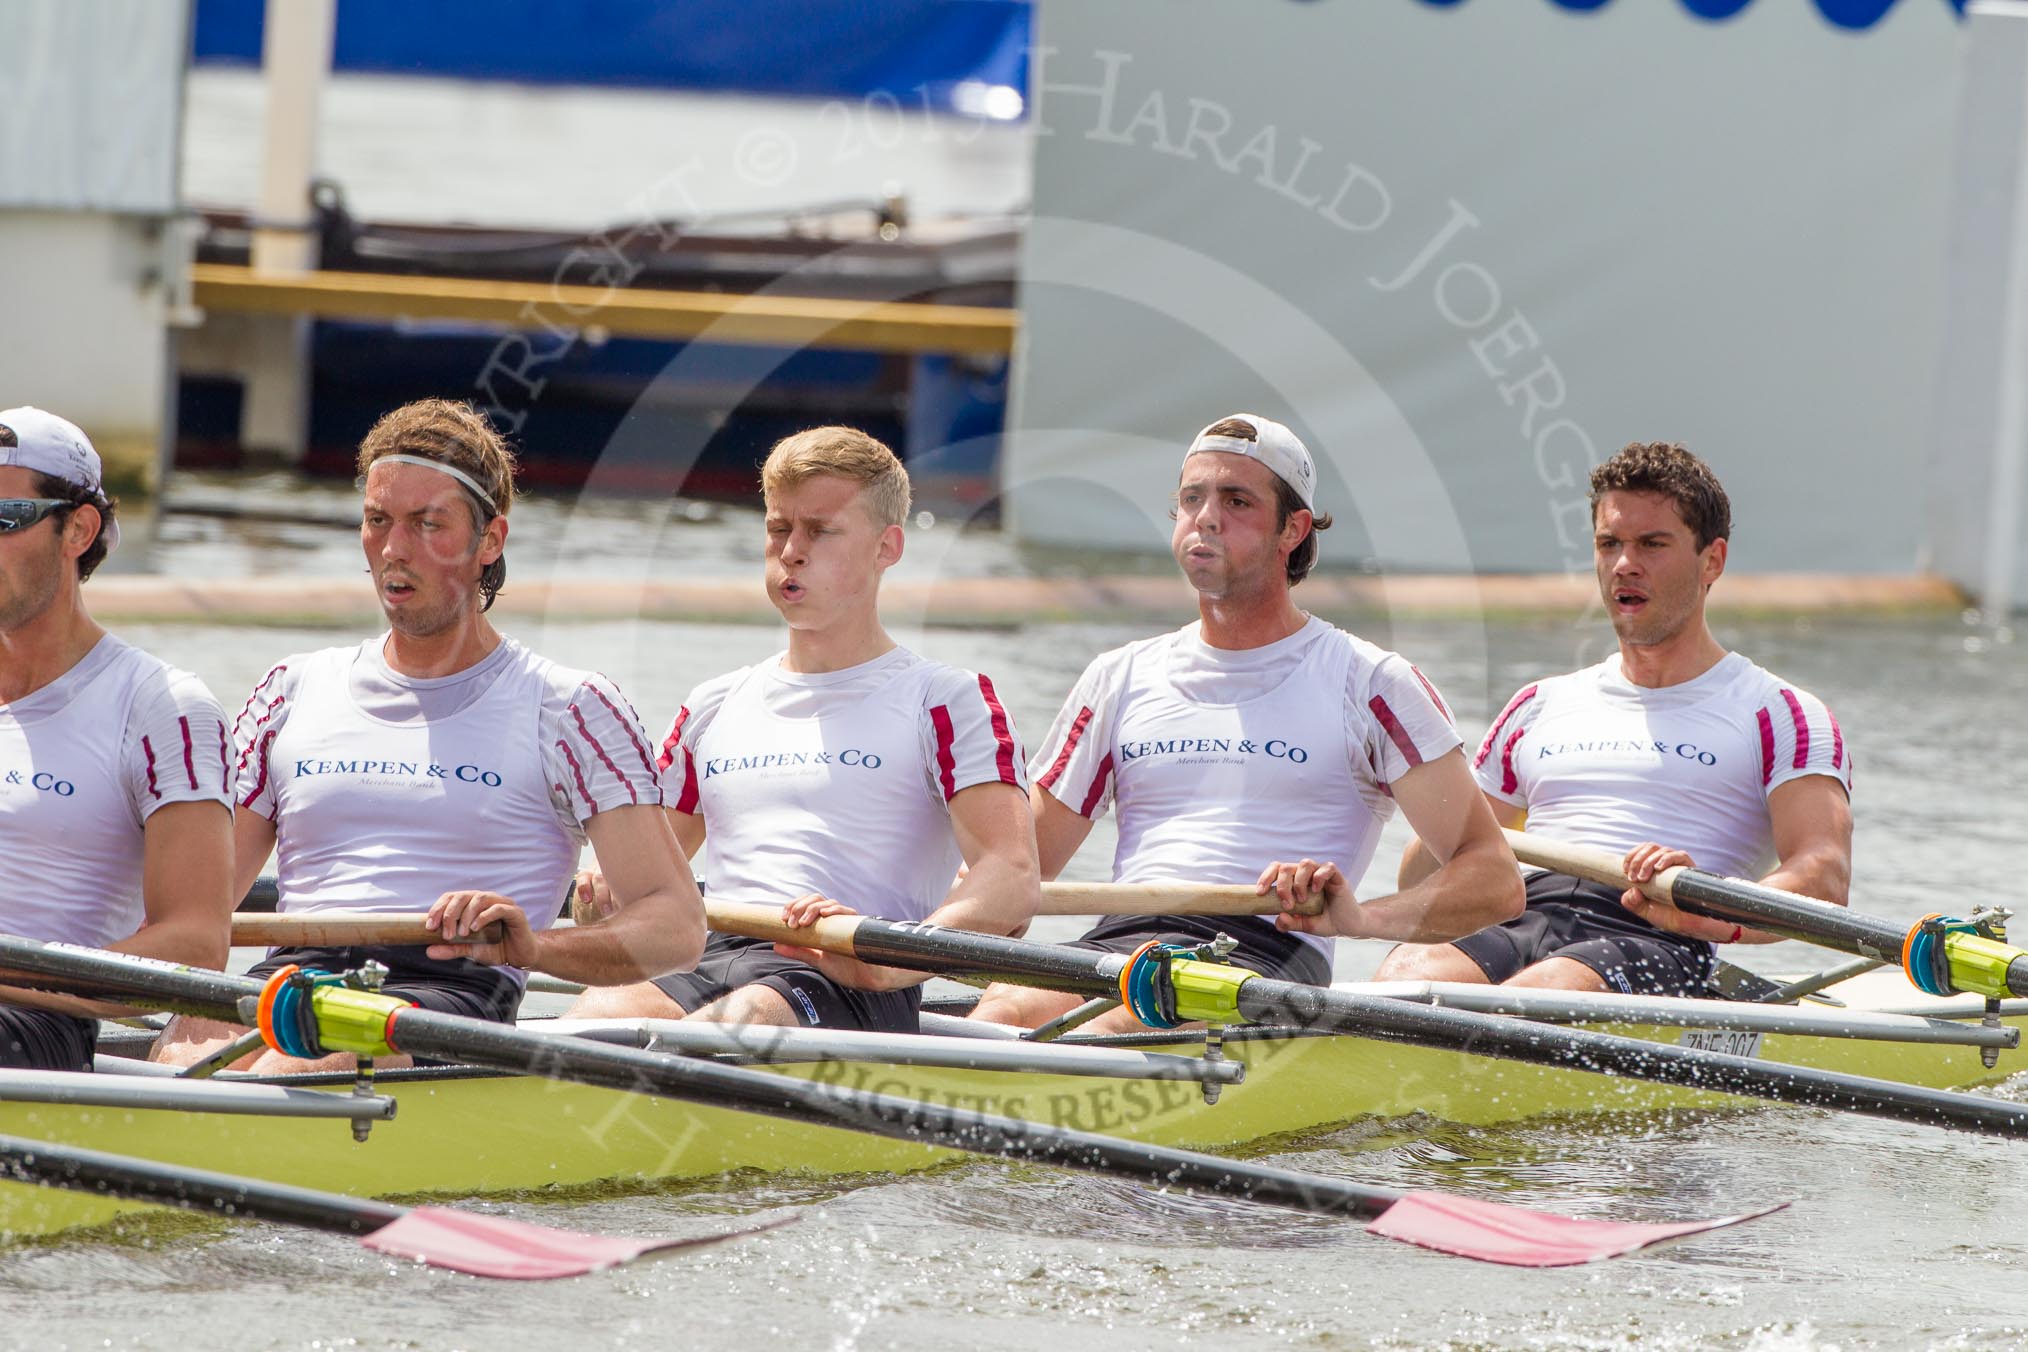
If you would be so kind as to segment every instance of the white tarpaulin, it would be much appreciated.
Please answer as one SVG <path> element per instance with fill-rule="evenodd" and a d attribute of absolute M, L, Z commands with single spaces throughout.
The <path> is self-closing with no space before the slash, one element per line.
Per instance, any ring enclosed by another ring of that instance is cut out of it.
<path fill-rule="evenodd" d="M 1680 440 L 1712 462 L 1734 498 L 1736 569 L 1907 572 L 1923 555 L 1926 445 L 1934 426 L 1963 30 L 1943 0 L 1902 0 L 1869 26 L 1837 26 L 1810 4 L 1760 0 L 1717 22 L 1663 0 L 1621 0 L 1581 12 L 1540 1 L 1438 5 L 1415 0 L 1045 0 L 1040 16 L 1034 217 L 1024 259 L 1024 335 L 1005 468 L 1013 527 L 1031 541 L 1161 549 L 1180 447 L 1208 419 L 1242 409 L 1290 420 L 1319 456 L 1321 505 L 1339 514 L 1325 557 L 1393 569 L 1550 571 L 1589 566 L 1586 470 L 1628 440 Z"/>

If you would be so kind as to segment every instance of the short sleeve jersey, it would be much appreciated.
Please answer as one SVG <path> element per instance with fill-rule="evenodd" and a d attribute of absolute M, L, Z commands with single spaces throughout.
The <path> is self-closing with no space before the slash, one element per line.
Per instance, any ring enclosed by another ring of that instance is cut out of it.
<path fill-rule="evenodd" d="M 1734 876 L 1760 877 L 1776 864 L 1768 799 L 1778 787 L 1805 776 L 1827 775 L 1851 792 L 1852 756 L 1836 717 L 1818 698 L 1732 652 L 1695 680 L 1654 689 L 1628 682 L 1616 655 L 1590 668 L 1540 681 L 1517 692 L 1491 726 L 1474 757 L 1474 774 L 1488 795 L 1527 810 L 1530 832 L 1622 852 L 1648 840 L 1685 850 L 1703 870 Z"/>
<path fill-rule="evenodd" d="M 69 671 L 38 691 L 0 707 L 0 846 L 0 929 L 22 937 L 99 946 L 133 935 L 144 919 L 142 888 L 144 824 L 162 807 L 181 802 L 229 802 L 226 719 L 203 682 L 111 636 L 105 636 Z"/>
<path fill-rule="evenodd" d="M 1355 887 L 1372 859 L 1381 827 L 1394 811 L 1391 786 L 1399 777 L 1461 745 L 1447 708 L 1433 686 L 1405 659 L 1312 617 L 1295 634 L 1264 647 L 1234 651 L 1208 646 L 1197 624 L 1104 653 L 1087 666 L 1030 766 L 1038 785 L 1087 818 L 1116 808 L 1119 831 L 1112 877 L 1119 882 L 1184 881 L 1250 885 L 1271 860 L 1334 860 Z M 1328 954 L 1330 940 L 1301 936 Z"/>
<path fill-rule="evenodd" d="M 693 691 L 673 720 L 660 751 L 667 804 L 705 819 L 707 832 L 699 873 L 712 899 L 777 905 L 812 891 L 845 903 L 866 915 L 895 921 L 923 919 L 942 902 L 962 861 L 947 806 L 958 793 L 979 784 L 1006 784 L 1026 792 L 1022 753 L 1011 722 L 988 677 L 929 660 L 899 646 L 874 660 L 836 672 L 804 674 L 784 670 L 780 656 L 705 683 Z"/>
<path fill-rule="evenodd" d="M 519 903 L 538 929 L 554 922 L 585 838 L 584 823 L 614 807 L 661 804 L 659 781 L 645 732 L 623 694 L 602 676 L 558 666 L 508 639 L 473 667 L 444 678 L 415 679 L 390 669 L 379 637 L 363 644 L 292 656 L 272 669 L 256 687 L 235 724 L 237 803 L 275 821 L 282 910 L 418 911 L 449 890 L 495 891 Z"/>

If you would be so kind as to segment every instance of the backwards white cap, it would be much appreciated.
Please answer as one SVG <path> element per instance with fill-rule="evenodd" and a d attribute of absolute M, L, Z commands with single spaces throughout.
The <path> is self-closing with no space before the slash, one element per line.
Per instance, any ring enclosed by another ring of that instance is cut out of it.
<path fill-rule="evenodd" d="M 91 491 L 99 506 L 106 506 L 101 459 L 84 432 L 71 422 L 37 408 L 24 406 L 0 411 L 0 424 L 13 432 L 16 446 L 0 446 L 0 466 L 18 466 L 41 473 Z M 108 551 L 118 546 L 120 535 L 117 520 L 108 520 L 103 527 Z"/>
<path fill-rule="evenodd" d="M 1314 510 L 1315 469 L 1311 454 L 1287 425 L 1258 415 L 1242 413 L 1222 418 L 1200 431 L 1187 449 L 1185 458 L 1201 452 L 1214 452 L 1241 455 L 1260 461 L 1294 490 L 1305 508 Z M 1211 435 L 1211 428 L 1225 421 L 1241 421 L 1255 429 L 1255 439 L 1226 435 Z"/>

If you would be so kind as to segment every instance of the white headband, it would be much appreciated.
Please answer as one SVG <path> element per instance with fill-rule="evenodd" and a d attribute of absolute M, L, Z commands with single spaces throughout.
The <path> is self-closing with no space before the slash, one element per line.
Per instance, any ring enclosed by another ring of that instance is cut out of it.
<path fill-rule="evenodd" d="M 431 468 L 451 477 L 466 487 L 490 514 L 498 515 L 499 511 L 488 491 L 469 475 L 460 469 L 444 462 L 424 457 L 402 453 L 380 456 L 372 463 L 395 462 Z"/>

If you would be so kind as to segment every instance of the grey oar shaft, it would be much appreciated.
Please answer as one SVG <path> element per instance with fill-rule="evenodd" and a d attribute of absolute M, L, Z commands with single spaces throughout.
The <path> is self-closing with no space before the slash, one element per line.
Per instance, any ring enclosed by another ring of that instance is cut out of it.
<path fill-rule="evenodd" d="M 670 1050 L 689 1055 L 730 1055 L 768 1064 L 820 1062 L 858 1062 L 985 1071 L 1226 1084 L 1238 1084 L 1245 1076 L 1241 1063 L 1114 1048 L 1038 1045 L 1017 1039 L 948 1038 L 922 1034 L 888 1034 L 847 1030 L 648 1019 L 615 1021 L 555 1020 L 554 1031 L 597 1037 L 600 1032 L 639 1030 L 648 1050 Z"/>
<path fill-rule="evenodd" d="M 0 1070 L 0 1102 L 30 1103 L 239 1115 L 390 1120 L 395 1114 L 396 1100 L 383 1096 L 357 1096 L 265 1085 L 112 1074 L 82 1074 L 70 1071 Z"/>

